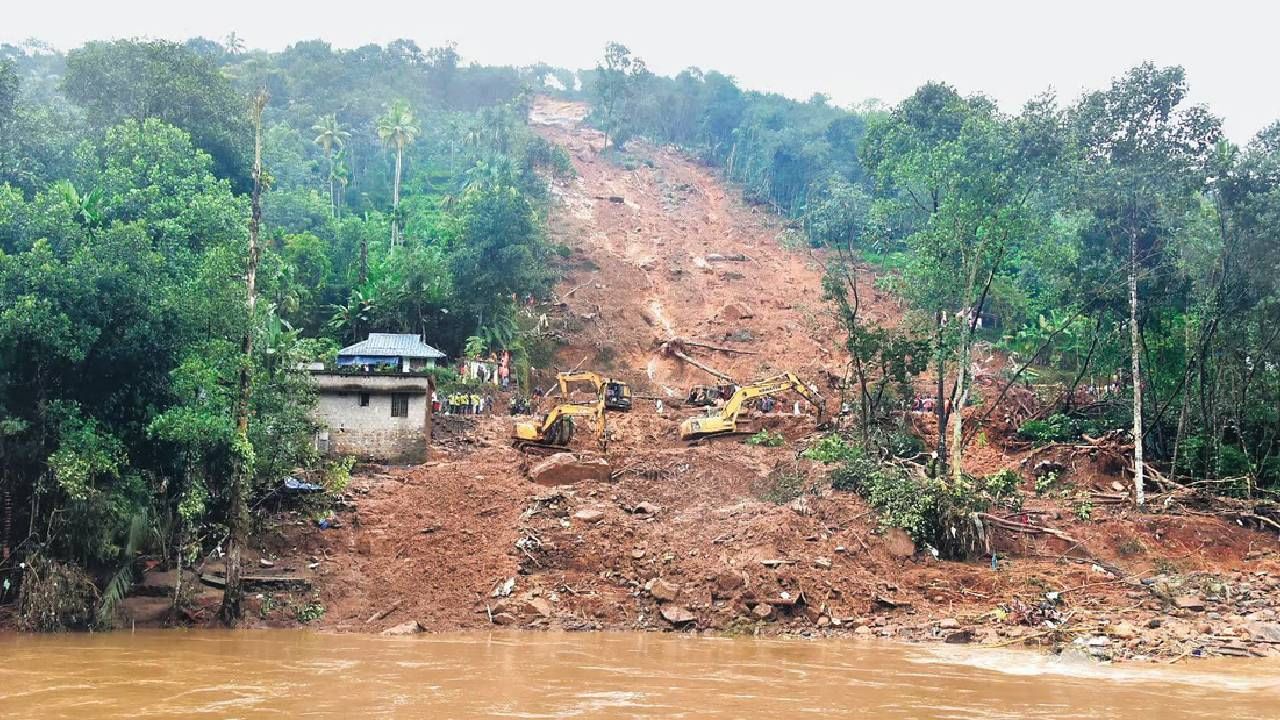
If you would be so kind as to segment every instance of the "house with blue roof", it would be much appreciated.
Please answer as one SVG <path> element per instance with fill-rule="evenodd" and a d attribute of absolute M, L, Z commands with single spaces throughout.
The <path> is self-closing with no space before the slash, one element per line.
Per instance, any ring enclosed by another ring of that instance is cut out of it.
<path fill-rule="evenodd" d="M 443 352 L 425 343 L 418 334 L 370 333 L 365 340 L 341 349 L 337 357 L 337 366 L 342 367 L 361 367 L 367 369 L 380 369 L 387 368 L 408 372 L 419 371 L 435 367 L 439 361 L 446 357 Z"/>

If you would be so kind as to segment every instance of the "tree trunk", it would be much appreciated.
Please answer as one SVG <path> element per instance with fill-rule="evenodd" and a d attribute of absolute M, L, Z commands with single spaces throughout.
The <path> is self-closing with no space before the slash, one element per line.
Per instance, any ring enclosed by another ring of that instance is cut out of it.
<path fill-rule="evenodd" d="M 229 497 L 229 522 L 230 530 L 226 560 L 224 595 L 220 613 L 222 621 L 229 626 L 234 626 L 242 616 L 243 591 L 241 578 L 242 566 L 242 551 L 248 540 L 248 525 L 247 488 L 252 472 L 252 452 L 248 435 L 249 412 L 252 384 L 252 355 L 256 298 L 255 285 L 259 254 L 258 242 L 261 216 L 262 166 L 261 158 L 262 148 L 261 116 L 268 97 L 264 88 L 255 97 L 252 110 L 255 133 L 254 148 L 253 183 L 246 281 L 246 304 L 247 320 L 242 341 L 236 411 L 235 468 L 232 475 Z"/>
<path fill-rule="evenodd" d="M 337 199 L 335 177 L 335 163 L 331 152 L 329 158 L 329 176 L 331 211 L 332 218 L 337 218 Z"/>
<path fill-rule="evenodd" d="M 937 473 L 945 476 L 949 467 L 947 432 L 948 411 L 946 406 L 945 383 L 945 358 L 943 346 L 943 337 L 945 317 L 945 311 L 939 310 L 935 318 L 938 348 L 935 411 L 937 421 L 938 439 L 936 450 Z"/>
<path fill-rule="evenodd" d="M 1131 365 L 1133 392 L 1134 483 L 1134 502 L 1139 508 L 1145 504 L 1144 481 L 1143 445 L 1144 441 L 1141 363 L 1141 345 L 1138 321 L 1138 281 L 1137 236 L 1131 230 L 1129 240 L 1130 260 L 1128 277 L 1131 353 Z"/>
<path fill-rule="evenodd" d="M 398 213 L 398 208 L 400 192 L 402 165 L 403 144 L 398 142 L 397 147 L 396 161 L 393 194 L 393 210 L 391 222 L 391 248 L 396 247 L 399 237 L 398 222 L 399 218 Z"/>
<path fill-rule="evenodd" d="M 368 238 L 363 227 L 361 233 L 359 244 L 359 280 L 358 284 L 362 286 L 366 283 L 368 271 Z"/>

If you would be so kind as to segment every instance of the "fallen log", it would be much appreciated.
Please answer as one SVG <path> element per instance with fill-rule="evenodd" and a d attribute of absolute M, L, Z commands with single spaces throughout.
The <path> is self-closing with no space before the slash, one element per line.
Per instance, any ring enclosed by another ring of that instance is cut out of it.
<path fill-rule="evenodd" d="M 669 342 L 664 342 L 660 348 L 662 354 L 676 357 L 683 361 L 716 377 L 729 383 L 737 384 L 735 380 L 726 374 L 699 362 L 677 348 L 672 346 Z"/>

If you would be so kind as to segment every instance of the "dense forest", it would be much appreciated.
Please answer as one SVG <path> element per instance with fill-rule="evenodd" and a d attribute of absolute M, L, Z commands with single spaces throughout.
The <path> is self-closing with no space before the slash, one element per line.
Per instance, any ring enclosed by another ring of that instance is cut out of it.
<path fill-rule="evenodd" d="M 63 54 L 38 46 L 0 46 L 0 486 L 9 504 L 10 558 L 87 568 L 106 589 L 103 617 L 128 581 L 132 558 L 142 547 L 168 558 L 222 545 L 237 473 L 249 475 L 248 503 L 293 468 L 315 467 L 308 382 L 292 368 L 375 330 L 421 333 L 451 356 L 506 347 L 526 368 L 535 342 L 519 326 L 514 299 L 546 291 L 551 253 L 541 233 L 547 191 L 539 173 L 572 172 L 565 156 L 526 130 L 528 98 L 554 71 L 465 65 L 451 45 L 424 51 L 407 41 L 340 51 L 320 41 L 301 42 L 280 53 L 249 51 L 234 36 L 223 42 L 97 41 Z M 262 217 L 253 317 L 246 313 L 245 281 L 255 132 L 247 99 L 264 88 L 268 98 L 261 115 Z M 236 431 L 237 386 L 246 332 L 251 334 L 254 385 L 245 438 Z"/>
<path fill-rule="evenodd" d="M 1213 480 L 1224 493 L 1251 497 L 1280 490 L 1280 123 L 1241 147 L 1226 140 L 1209 109 L 1187 104 L 1188 82 L 1180 68 L 1140 64 L 1103 89 L 1063 102 L 1047 93 L 1015 112 L 934 82 L 892 107 L 839 108 L 819 94 L 805 102 L 743 89 L 728 75 L 692 69 L 658 77 L 624 47 L 611 43 L 596 68 L 582 71 L 466 65 L 452 45 L 424 50 L 405 40 L 347 50 L 310 40 L 273 53 L 246 49 L 234 35 L 223 40 L 97 42 L 63 53 L 36 45 L 0 47 L 0 474 L 10 550 L 0 573 L 20 561 L 61 583 L 59 594 L 92 597 L 97 614 L 71 624 L 107 623 L 140 551 L 185 559 L 225 544 L 232 520 L 293 468 L 324 468 L 312 445 L 308 381 L 294 369 L 372 331 L 419 332 L 452 357 L 509 349 L 522 369 L 546 365 L 552 349 L 516 308 L 522 298 L 546 296 L 561 252 L 544 238 L 548 176 L 573 173 L 567 154 L 531 133 L 524 120 L 534 93 L 585 98 L 621 162 L 633 140 L 672 144 L 723 172 L 748 198 L 790 218 L 787 240 L 809 244 L 831 260 L 824 290 L 848 331 L 850 402 L 863 446 L 892 446 L 924 380 L 935 384 L 938 437 L 927 455 L 932 473 L 963 483 L 963 453 L 984 438 L 952 408 L 999 404 L 999 397 L 980 397 L 971 370 L 980 346 L 1007 356 L 1006 388 L 1035 381 L 1054 411 L 1017 429 L 1029 441 L 1065 440 L 1126 429 L 1133 433 L 1138 501 L 1147 462 L 1169 474 Z M 897 328 L 874 327 L 859 312 L 870 269 L 911 311 Z M 250 248 L 254 197 L 261 192 L 261 238 Z M 326 469 L 337 484 L 346 468 L 341 462 Z M 253 96 L 265 99 L 259 116 L 249 111 Z M 246 268 L 256 279 L 246 306 Z M 239 394 L 250 371 L 253 393 Z"/>

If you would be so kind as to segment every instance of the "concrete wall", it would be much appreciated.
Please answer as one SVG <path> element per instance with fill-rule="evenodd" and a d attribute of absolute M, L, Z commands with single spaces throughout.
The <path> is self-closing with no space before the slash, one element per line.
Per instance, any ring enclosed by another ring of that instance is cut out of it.
<path fill-rule="evenodd" d="M 429 408 L 427 388 L 424 378 L 375 376 L 370 378 L 316 374 L 318 394 L 314 418 L 325 429 L 317 439 L 318 445 L 332 456 L 352 455 L 364 461 L 391 463 L 422 463 L 428 458 Z M 408 394 L 408 417 L 392 417 L 392 392 Z M 368 393 L 368 405 L 360 406 L 361 393 Z"/>

